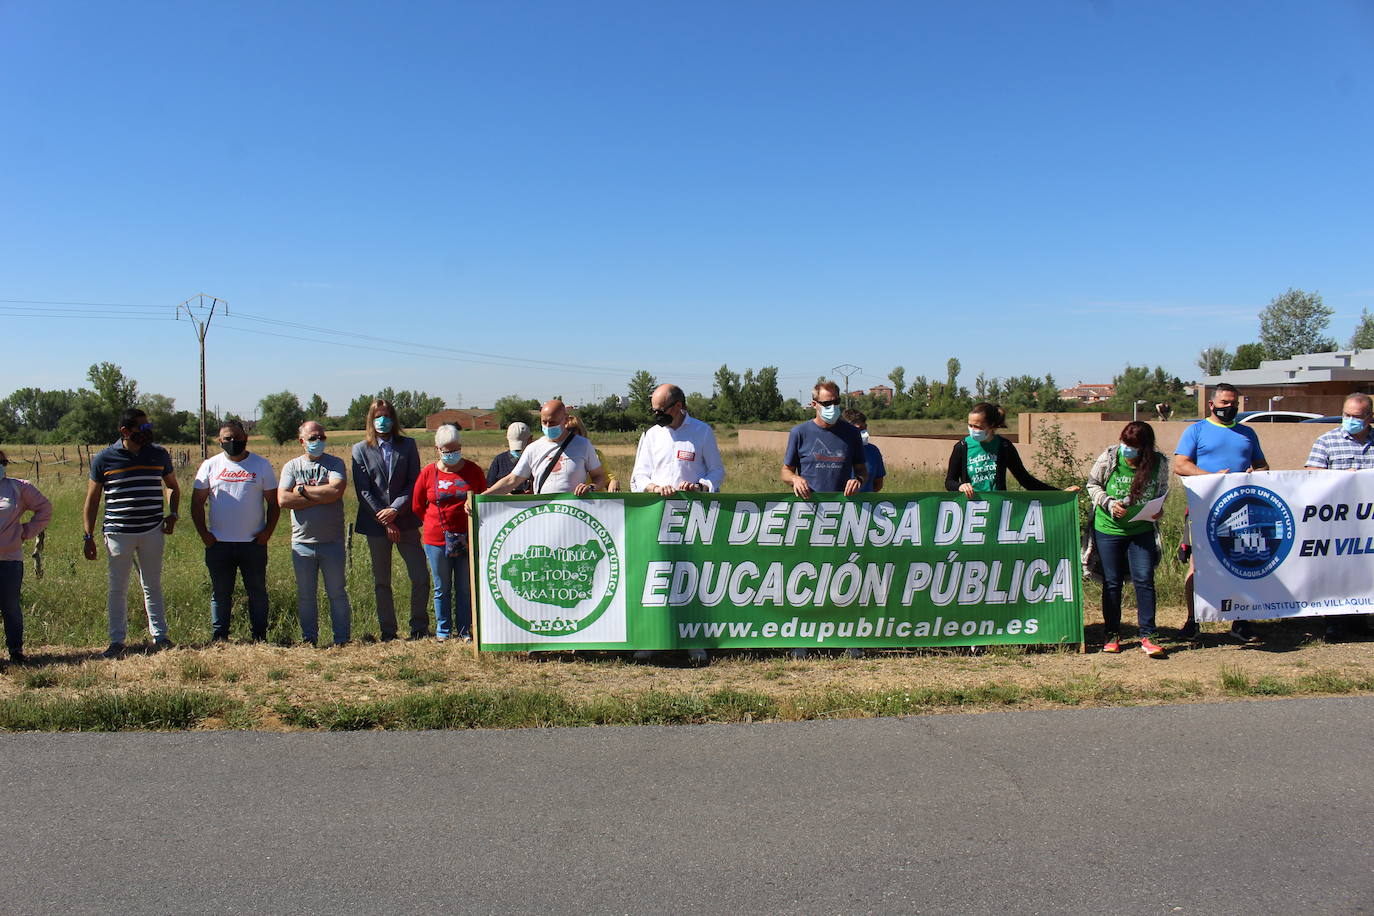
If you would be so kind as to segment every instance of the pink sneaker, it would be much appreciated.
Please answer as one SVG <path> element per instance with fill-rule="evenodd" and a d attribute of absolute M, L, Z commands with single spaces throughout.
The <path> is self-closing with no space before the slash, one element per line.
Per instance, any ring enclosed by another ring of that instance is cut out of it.
<path fill-rule="evenodd" d="M 1141 643 L 1141 649 L 1150 658 L 1162 659 L 1167 658 L 1167 654 L 1165 650 L 1156 644 L 1150 638 L 1142 638 Z"/>
<path fill-rule="evenodd" d="M 1101 651 L 1107 653 L 1121 653 L 1121 648 L 1119 638 L 1115 636 L 1109 636 Z"/>

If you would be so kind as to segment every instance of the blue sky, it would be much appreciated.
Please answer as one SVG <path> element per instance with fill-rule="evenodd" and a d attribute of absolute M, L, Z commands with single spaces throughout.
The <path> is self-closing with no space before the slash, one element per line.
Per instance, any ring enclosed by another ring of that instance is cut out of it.
<path fill-rule="evenodd" d="M 8 0 L 0 15 L 0 318 L 12 347 L 0 367 L 0 394 L 21 386 L 76 387 L 92 361 L 117 361 L 141 386 L 194 406 L 198 360 L 191 326 L 171 321 L 177 303 L 203 290 L 231 303 L 209 332 L 210 403 L 245 414 L 269 391 L 319 392 L 339 411 L 353 395 L 387 386 L 428 390 L 455 406 L 488 405 L 505 392 L 579 399 L 621 391 L 636 368 L 705 392 L 715 367 L 779 366 L 787 396 L 842 362 L 863 367 L 853 386 L 879 384 L 893 366 L 938 378 L 951 355 L 973 376 L 1053 373 L 1060 384 L 1107 380 L 1127 363 L 1158 365 L 1189 379 L 1202 346 L 1255 340 L 1258 309 L 1290 286 L 1319 291 L 1337 314 L 1329 331 L 1343 342 L 1373 297 L 1374 6 L 1367 2 L 1108 3 L 728 2 L 111 3 Z"/>

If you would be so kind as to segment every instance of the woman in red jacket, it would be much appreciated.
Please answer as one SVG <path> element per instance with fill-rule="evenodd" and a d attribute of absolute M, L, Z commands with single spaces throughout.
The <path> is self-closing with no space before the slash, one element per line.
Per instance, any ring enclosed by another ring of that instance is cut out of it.
<path fill-rule="evenodd" d="M 432 577 L 437 639 L 442 642 L 454 636 L 463 641 L 471 640 L 471 599 L 470 595 L 467 500 L 470 494 L 483 492 L 487 487 L 482 467 L 462 457 L 459 428 L 450 424 L 436 430 L 435 441 L 438 460 L 421 470 L 412 495 L 412 511 L 422 520 L 422 541 Z"/>

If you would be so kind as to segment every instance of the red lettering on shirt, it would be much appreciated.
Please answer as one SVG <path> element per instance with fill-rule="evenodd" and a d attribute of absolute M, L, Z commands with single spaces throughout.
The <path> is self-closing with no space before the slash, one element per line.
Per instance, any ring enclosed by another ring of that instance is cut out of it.
<path fill-rule="evenodd" d="M 248 482 L 255 481 L 257 477 L 256 473 L 239 468 L 231 470 L 225 469 L 220 472 L 218 479 L 223 482 Z"/>

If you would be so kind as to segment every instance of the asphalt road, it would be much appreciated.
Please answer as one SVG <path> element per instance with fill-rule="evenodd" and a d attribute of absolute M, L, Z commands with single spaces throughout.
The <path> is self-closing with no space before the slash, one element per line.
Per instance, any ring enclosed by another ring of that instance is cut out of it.
<path fill-rule="evenodd" d="M 0 913 L 211 913 L 652 912 L 1301 914 L 1374 912 L 1374 697 L 716 727 L 567 729 L 499 732 L 316 734 L 25 735 L 0 738 L 5 824 L 0 830 Z"/>

